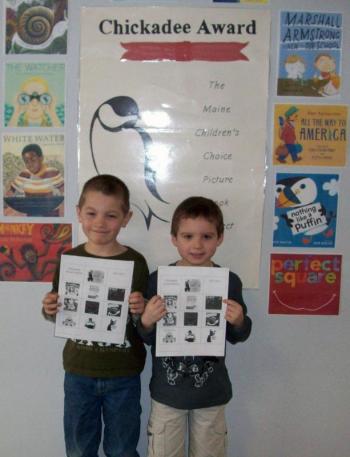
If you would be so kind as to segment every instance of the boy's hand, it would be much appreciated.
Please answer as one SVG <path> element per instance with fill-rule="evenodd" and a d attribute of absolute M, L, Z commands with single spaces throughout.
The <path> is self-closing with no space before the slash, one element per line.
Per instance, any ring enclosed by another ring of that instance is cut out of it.
<path fill-rule="evenodd" d="M 222 301 L 227 304 L 227 310 L 226 308 L 225 318 L 229 323 L 238 327 L 240 327 L 243 323 L 244 319 L 244 315 L 242 306 L 237 302 L 233 300 L 227 299 Z"/>
<path fill-rule="evenodd" d="M 159 320 L 166 315 L 166 308 L 163 300 L 160 296 L 156 295 L 149 300 L 146 307 L 144 312 L 141 317 L 141 322 L 144 328 L 149 329 Z"/>
<path fill-rule="evenodd" d="M 131 314 L 142 314 L 142 311 L 143 313 L 145 307 L 145 303 L 143 295 L 139 292 L 132 292 L 129 296 L 129 307 Z"/>
<path fill-rule="evenodd" d="M 47 293 L 42 301 L 43 307 L 43 309 L 46 315 L 52 316 L 56 315 L 61 305 L 58 301 L 58 293 L 50 292 L 48 293 Z"/>

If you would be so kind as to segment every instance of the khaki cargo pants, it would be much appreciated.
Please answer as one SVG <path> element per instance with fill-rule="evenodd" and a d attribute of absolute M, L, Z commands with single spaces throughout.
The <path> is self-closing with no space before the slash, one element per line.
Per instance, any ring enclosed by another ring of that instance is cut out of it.
<path fill-rule="evenodd" d="M 193 410 L 183 410 L 173 408 L 152 400 L 150 417 L 148 427 L 148 457 L 185 457 L 185 446 L 187 430 L 188 427 L 188 457 L 226 457 L 227 441 L 227 433 L 224 410 L 225 405 Z"/>

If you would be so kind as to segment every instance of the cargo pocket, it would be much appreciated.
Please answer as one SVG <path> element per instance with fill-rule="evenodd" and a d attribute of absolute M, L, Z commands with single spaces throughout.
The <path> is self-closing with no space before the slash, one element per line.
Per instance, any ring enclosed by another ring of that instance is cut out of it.
<path fill-rule="evenodd" d="M 148 425 L 147 436 L 148 434 L 148 457 L 166 457 L 165 452 L 165 424 L 156 423 L 154 424 L 150 422 Z"/>
<path fill-rule="evenodd" d="M 228 440 L 226 423 L 219 421 L 214 424 L 213 430 L 213 442 L 211 447 L 210 445 L 211 451 L 211 455 L 218 457 L 225 457 L 227 454 L 227 446 Z"/>

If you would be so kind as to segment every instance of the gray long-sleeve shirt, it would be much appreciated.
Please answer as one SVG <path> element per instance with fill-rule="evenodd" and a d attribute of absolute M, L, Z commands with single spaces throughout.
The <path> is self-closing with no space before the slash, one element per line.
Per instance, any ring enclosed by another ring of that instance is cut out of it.
<path fill-rule="evenodd" d="M 152 360 L 152 374 L 150 386 L 151 397 L 155 400 L 169 406 L 180 409 L 193 409 L 210 407 L 225 404 L 232 398 L 232 388 L 225 362 L 225 357 L 155 357 L 156 327 L 149 331 L 143 328 L 139 320 L 138 327 L 139 333 L 145 343 L 151 346 Z M 226 340 L 233 344 L 244 341 L 249 337 L 251 330 L 251 320 L 247 315 L 247 308 L 242 297 L 242 283 L 238 276 L 230 271 L 228 298 L 236 301 L 241 304 L 245 316 L 242 326 L 238 327 L 227 323 L 226 332 Z M 150 275 L 148 286 L 147 299 L 157 294 L 157 271 Z"/>

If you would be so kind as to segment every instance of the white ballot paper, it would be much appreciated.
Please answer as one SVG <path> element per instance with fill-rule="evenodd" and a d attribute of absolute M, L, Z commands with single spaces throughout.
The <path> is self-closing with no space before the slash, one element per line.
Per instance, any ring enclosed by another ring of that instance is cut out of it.
<path fill-rule="evenodd" d="M 60 269 L 59 294 L 59 300 L 62 305 L 56 317 L 55 336 L 100 342 L 120 344 L 124 342 L 126 326 L 128 315 L 128 299 L 131 289 L 134 262 L 91 258 L 78 256 L 62 255 Z"/>
<path fill-rule="evenodd" d="M 198 267 L 166 267 L 160 266 L 158 270 L 158 294 L 164 298 L 167 312 L 166 316 L 157 322 L 156 349 L 156 356 L 202 356 L 206 355 L 217 356 L 223 356 L 225 351 L 226 323 L 224 318 L 226 307 L 222 300 L 227 298 L 229 272 L 228 268 Z"/>

